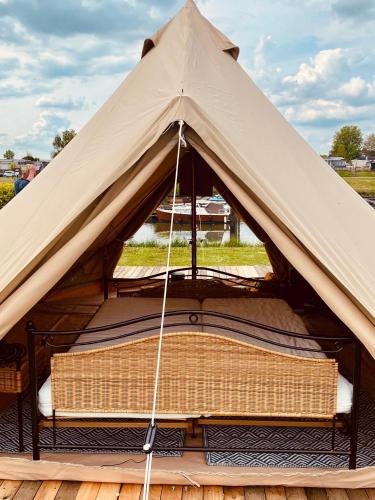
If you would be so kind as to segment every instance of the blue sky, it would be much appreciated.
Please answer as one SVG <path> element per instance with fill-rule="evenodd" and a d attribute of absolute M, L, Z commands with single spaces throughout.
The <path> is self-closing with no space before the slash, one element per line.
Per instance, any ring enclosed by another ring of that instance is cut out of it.
<path fill-rule="evenodd" d="M 47 0 L 0 0 L 0 156 L 6 148 L 13 148 L 18 155 L 24 155 L 27 151 L 44 158 L 49 158 L 54 135 L 66 128 L 80 128 L 117 87 L 139 59 L 143 40 L 168 20 L 184 4 L 183 0 L 67 0 L 59 3 Z M 333 133 L 343 124 L 358 124 L 365 134 L 375 132 L 375 45 L 374 40 L 375 0 L 198 0 L 197 4 L 203 13 L 241 48 L 240 62 L 259 86 L 284 115 L 319 153 L 328 152 Z"/>

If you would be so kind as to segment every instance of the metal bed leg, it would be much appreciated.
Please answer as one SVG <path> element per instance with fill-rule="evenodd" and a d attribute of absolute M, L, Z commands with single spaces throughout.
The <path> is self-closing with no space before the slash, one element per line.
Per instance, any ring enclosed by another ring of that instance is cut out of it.
<path fill-rule="evenodd" d="M 332 436 L 331 447 L 332 451 L 335 451 L 336 439 L 336 424 L 337 418 L 335 415 L 332 421 Z"/>
<path fill-rule="evenodd" d="M 27 332 L 28 352 L 29 362 L 29 375 L 30 389 L 31 411 L 32 439 L 32 456 L 33 460 L 40 460 L 39 437 L 38 418 L 37 397 L 38 397 L 37 393 L 38 389 L 37 384 L 36 367 L 35 344 L 35 339 L 33 333 L 35 329 L 32 322 L 28 322 L 26 330 Z"/>
<path fill-rule="evenodd" d="M 353 377 L 353 403 L 351 415 L 350 444 L 350 450 L 349 469 L 356 469 L 357 465 L 358 434 L 359 420 L 359 407 L 360 389 L 361 367 L 361 359 L 362 355 L 361 348 L 361 343 L 357 340 L 355 343 L 354 372 Z"/>
<path fill-rule="evenodd" d="M 56 414 L 54 409 L 53 412 L 53 446 L 56 447 Z"/>
<path fill-rule="evenodd" d="M 18 393 L 17 396 L 17 403 L 18 425 L 18 446 L 19 452 L 23 452 L 24 450 L 23 428 L 23 397 L 22 393 Z"/>

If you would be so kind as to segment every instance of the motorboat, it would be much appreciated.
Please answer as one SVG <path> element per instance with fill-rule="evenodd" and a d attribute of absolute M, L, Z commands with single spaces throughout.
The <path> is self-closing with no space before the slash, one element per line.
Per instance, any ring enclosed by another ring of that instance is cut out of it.
<path fill-rule="evenodd" d="M 196 214 L 197 222 L 214 223 L 226 223 L 230 215 L 230 209 L 229 205 L 206 200 L 197 201 L 196 208 Z M 179 204 L 176 204 L 174 210 L 174 221 L 177 223 L 187 222 L 191 220 L 191 211 L 192 213 L 191 203 L 183 203 Z M 155 210 L 159 221 L 167 222 L 171 221 L 172 213 L 172 205 L 161 205 Z"/>

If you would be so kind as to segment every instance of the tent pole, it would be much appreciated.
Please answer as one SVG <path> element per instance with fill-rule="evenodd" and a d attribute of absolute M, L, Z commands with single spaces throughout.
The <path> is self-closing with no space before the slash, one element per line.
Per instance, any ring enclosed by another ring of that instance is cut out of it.
<path fill-rule="evenodd" d="M 108 251 L 106 245 L 104 248 L 103 246 L 102 259 L 103 268 L 102 266 L 103 277 L 102 280 L 103 292 L 103 296 L 104 300 L 107 300 L 109 296 L 109 286 L 107 273 L 108 263 Z"/>
<path fill-rule="evenodd" d="M 349 469 L 356 469 L 357 465 L 358 432 L 359 422 L 360 389 L 361 377 L 362 350 L 360 341 L 356 338 L 355 343 L 354 365 L 353 382 L 353 396 L 351 418 L 350 452 Z"/>
<path fill-rule="evenodd" d="M 191 200 L 192 214 L 191 221 L 192 243 L 191 249 L 192 253 L 191 257 L 192 265 L 192 279 L 195 280 L 197 273 L 197 253 L 196 242 L 197 244 L 196 237 L 196 172 L 195 155 L 195 151 L 193 151 L 191 156 L 192 162 L 192 187 Z"/>
<path fill-rule="evenodd" d="M 38 395 L 37 372 L 35 345 L 35 340 L 34 333 L 35 329 L 34 324 L 29 320 L 26 327 L 28 350 L 28 370 L 30 389 L 31 415 L 32 445 L 32 460 L 40 460 L 39 436 L 38 413 Z"/>

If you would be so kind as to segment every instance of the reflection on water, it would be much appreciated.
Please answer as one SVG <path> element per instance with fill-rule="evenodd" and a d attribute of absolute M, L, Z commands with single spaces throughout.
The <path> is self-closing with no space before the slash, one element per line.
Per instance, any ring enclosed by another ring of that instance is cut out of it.
<path fill-rule="evenodd" d="M 148 222 L 143 225 L 130 240 L 137 243 L 143 243 L 151 240 L 167 244 L 169 235 L 169 223 L 152 223 Z M 229 225 L 219 224 L 202 224 L 198 226 L 197 235 L 198 241 L 204 241 L 224 243 L 230 240 L 230 234 Z M 240 241 L 245 243 L 254 244 L 260 243 L 259 241 L 247 225 L 241 222 L 240 229 Z M 174 238 L 189 241 L 191 237 L 190 224 L 174 224 Z"/>

